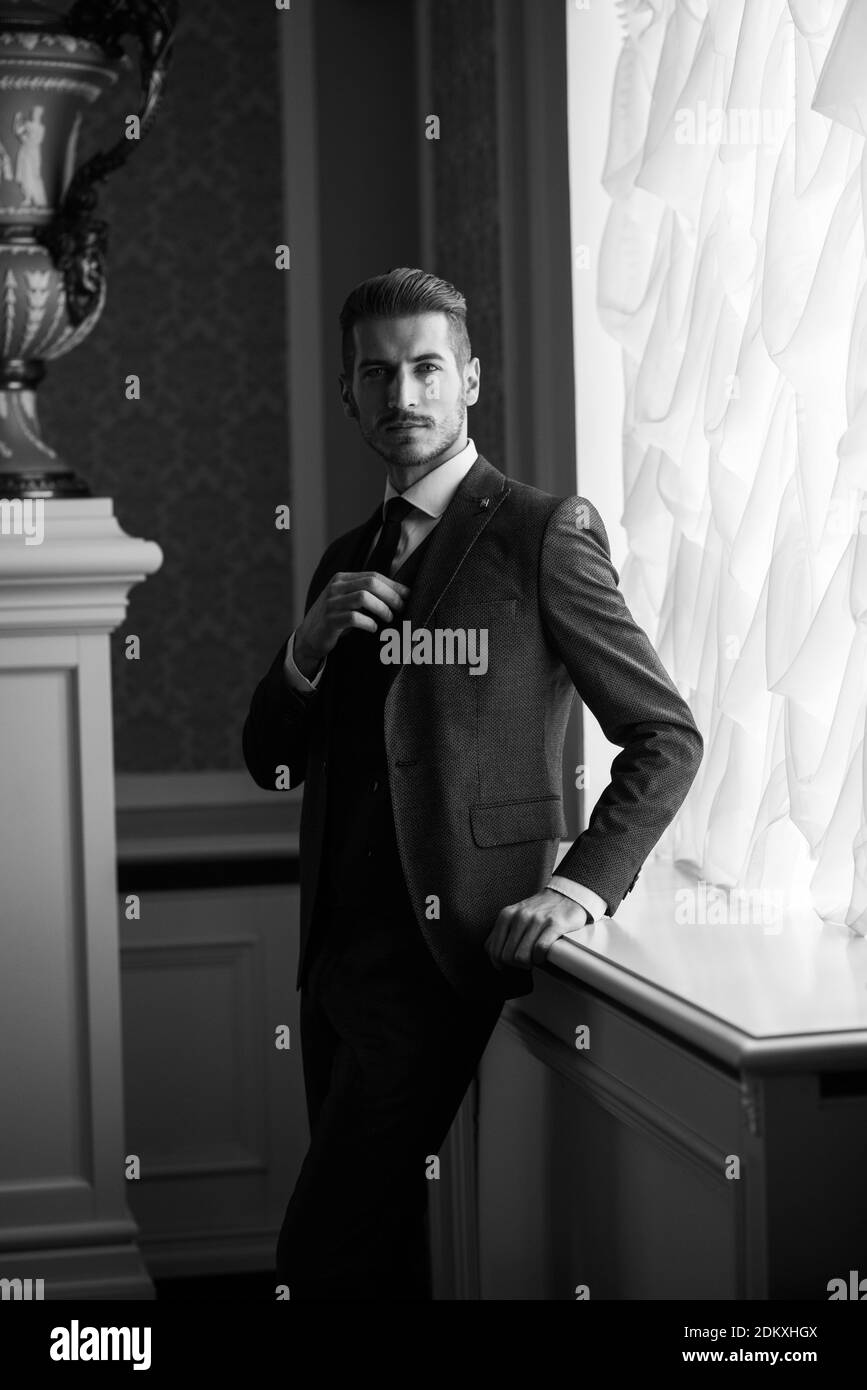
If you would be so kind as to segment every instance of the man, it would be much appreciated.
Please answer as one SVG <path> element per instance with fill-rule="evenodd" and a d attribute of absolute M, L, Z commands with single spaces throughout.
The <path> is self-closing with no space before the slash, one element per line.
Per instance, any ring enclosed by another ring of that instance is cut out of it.
<path fill-rule="evenodd" d="M 508 478 L 478 453 L 467 435 L 467 410 L 479 397 L 480 363 L 471 355 L 464 298 L 453 286 L 418 269 L 396 269 L 358 285 L 342 309 L 344 409 L 386 466 L 385 499 L 366 522 L 330 544 L 312 577 L 303 619 L 254 693 L 243 736 L 246 765 L 261 787 L 305 784 L 301 826 L 301 1035 L 311 1142 L 278 1238 L 277 1271 L 293 1299 L 429 1299 L 424 1222 L 428 1174 L 506 1000 L 531 992 L 531 971 L 558 937 L 616 909 L 695 778 L 704 745 L 691 714 L 622 600 L 601 517 L 582 497 L 558 498 Z M 587 827 L 551 874 L 565 826 L 561 795 L 563 735 L 576 690 L 620 752 Z"/>

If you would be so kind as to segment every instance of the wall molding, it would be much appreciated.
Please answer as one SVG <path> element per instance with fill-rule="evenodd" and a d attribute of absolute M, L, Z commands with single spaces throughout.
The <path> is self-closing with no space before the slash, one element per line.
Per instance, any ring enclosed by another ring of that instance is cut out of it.
<path fill-rule="evenodd" d="M 578 493 L 573 357 L 574 337 L 572 297 L 565 5 L 540 5 L 532 0 L 498 0 L 495 6 L 497 82 L 497 148 L 500 213 L 500 293 L 503 319 L 504 411 L 505 462 L 508 474 L 558 497 Z M 584 824 L 583 793 L 575 785 L 575 769 L 584 762 L 581 708 L 575 703 L 567 725 L 563 757 L 564 810 L 570 835 L 575 838 Z"/>
<path fill-rule="evenodd" d="M 291 501 L 291 534 L 293 627 L 303 618 L 307 588 L 326 542 L 326 503 L 322 363 L 322 301 L 318 183 L 318 138 L 315 101 L 316 64 L 312 0 L 295 0 L 290 16 L 282 16 L 280 27 L 281 114 L 286 240 L 290 247 L 291 269 L 285 273 L 286 309 L 288 428 L 289 464 L 287 472 Z"/>
<path fill-rule="evenodd" d="M 431 0 L 414 0 L 414 10 L 417 107 L 416 117 L 418 124 L 420 145 L 422 149 L 418 172 L 419 186 L 419 218 L 420 266 L 433 271 L 436 258 L 435 216 L 434 189 L 435 185 L 433 163 L 437 146 L 423 137 L 425 119 L 432 112 L 433 100 L 430 60 L 431 46 Z"/>
<path fill-rule="evenodd" d="M 195 863 L 297 857 L 302 791 L 300 787 L 278 794 L 259 789 L 246 771 L 224 772 L 121 774 L 115 778 L 118 855 L 119 865 Z"/>

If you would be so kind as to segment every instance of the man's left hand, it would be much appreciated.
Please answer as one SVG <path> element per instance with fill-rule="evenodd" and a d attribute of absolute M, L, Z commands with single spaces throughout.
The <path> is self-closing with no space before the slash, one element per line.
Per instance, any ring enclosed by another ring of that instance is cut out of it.
<path fill-rule="evenodd" d="M 531 897 L 505 907 L 500 912 L 485 947 L 495 967 L 512 966 L 529 970 L 544 959 L 553 942 L 565 934 L 576 930 L 588 922 L 588 914 L 582 906 L 564 894 L 552 889 L 545 889 Z"/>

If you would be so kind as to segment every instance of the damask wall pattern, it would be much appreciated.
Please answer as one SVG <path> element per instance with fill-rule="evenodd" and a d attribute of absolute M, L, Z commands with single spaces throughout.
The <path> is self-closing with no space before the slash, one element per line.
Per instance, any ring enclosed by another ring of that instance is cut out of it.
<path fill-rule="evenodd" d="M 471 6 L 456 0 L 436 0 L 430 6 L 431 80 L 432 112 L 439 116 L 441 136 L 434 148 L 435 272 L 455 284 L 468 299 L 468 325 L 473 351 L 482 365 L 480 398 L 469 414 L 469 433 L 479 449 L 495 466 L 505 469 L 505 446 L 500 259 L 500 218 L 497 161 L 498 140 L 495 0 L 475 0 Z"/>
<path fill-rule="evenodd" d="M 50 367 L 39 398 L 46 439 L 59 445 L 96 495 L 109 495 L 124 530 L 157 541 L 165 554 L 161 571 L 131 592 L 127 619 L 112 637 L 116 769 L 124 773 L 241 769 L 241 730 L 252 690 L 291 624 L 291 534 L 274 528 L 275 506 L 289 502 L 288 407 L 283 272 L 275 268 L 275 247 L 284 240 L 278 55 L 280 14 L 271 6 L 214 5 L 205 0 L 184 0 L 167 94 L 156 125 L 128 165 L 100 189 L 100 212 L 109 223 L 108 297 L 102 320 L 85 344 Z M 133 69 L 91 113 L 82 133 L 81 159 L 113 142 L 126 114 L 137 109 L 137 78 Z M 141 376 L 141 401 L 125 400 L 125 377 L 131 372 Z M 128 662 L 123 653 L 130 633 L 141 637 L 141 660 Z"/>

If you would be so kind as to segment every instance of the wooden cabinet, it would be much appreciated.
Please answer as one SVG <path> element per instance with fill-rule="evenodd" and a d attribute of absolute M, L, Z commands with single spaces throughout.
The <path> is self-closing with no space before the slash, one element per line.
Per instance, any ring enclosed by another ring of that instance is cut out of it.
<path fill-rule="evenodd" d="M 787 914 L 771 929 L 757 925 L 679 925 L 672 922 L 672 892 L 690 882 L 664 865 L 650 865 L 618 914 L 557 942 L 529 997 L 508 1003 L 480 1068 L 477 1093 L 478 1295 L 485 1299 L 575 1299 L 585 1287 L 591 1299 L 829 1299 L 828 1282 L 867 1268 L 867 943 L 842 926 L 822 925 L 811 913 Z"/>

